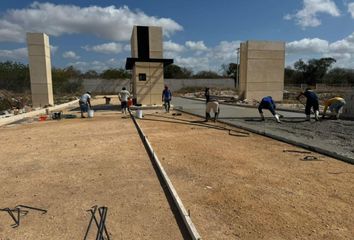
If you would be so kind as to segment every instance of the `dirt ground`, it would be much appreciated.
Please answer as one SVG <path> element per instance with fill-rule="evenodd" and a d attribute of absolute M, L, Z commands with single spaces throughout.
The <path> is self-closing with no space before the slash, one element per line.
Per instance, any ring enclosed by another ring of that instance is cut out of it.
<path fill-rule="evenodd" d="M 192 219 L 203 239 L 354 239 L 354 166 L 314 153 L 283 152 L 286 150 L 305 151 L 296 147 L 253 134 L 247 135 L 220 130 L 220 124 L 205 127 L 197 118 L 187 115 L 175 116 L 155 110 L 145 112 L 145 117 L 139 122 L 173 183 L 186 208 L 190 210 Z M 21 219 L 20 227 L 11 228 L 12 220 L 6 212 L 0 212 L 0 240 L 33 239 L 83 239 L 90 217 L 86 210 L 95 205 L 108 207 L 107 227 L 112 239 L 184 239 L 168 202 L 131 120 L 123 117 L 114 107 L 106 107 L 101 100 L 95 102 L 95 117 L 91 119 L 70 119 L 39 122 L 30 120 L 0 128 L 0 193 L 0 208 L 11 207 L 21 204 L 45 209 L 49 212 L 43 215 L 32 210 Z M 303 160 L 306 155 L 318 157 L 315 161 Z M 89 239 L 95 239 L 93 228 Z"/>
<path fill-rule="evenodd" d="M 144 117 L 139 123 L 152 144 L 154 149 L 177 190 L 186 208 L 190 210 L 192 219 L 197 228 L 204 239 L 344 239 L 354 239 L 354 166 L 316 153 L 308 153 L 289 152 L 285 150 L 306 151 L 296 147 L 264 137 L 252 134 L 248 137 L 238 136 L 237 132 L 232 132 L 230 136 L 228 131 L 198 126 L 200 119 L 187 115 L 175 116 L 153 112 Z M 303 160 L 307 156 L 317 157 L 317 159 Z"/>
<path fill-rule="evenodd" d="M 96 111 L 94 119 L 66 119 L 58 121 L 53 120 L 41 122 L 35 121 L 29 121 L 0 128 L 0 208 L 12 208 L 20 204 L 46 209 L 47 213 L 43 215 L 35 211 L 31 211 L 25 216 L 21 218 L 20 226 L 16 228 L 11 227 L 13 221 L 6 212 L 0 212 L 0 240 L 61 239 L 83 239 L 90 219 L 90 214 L 86 211 L 95 205 L 108 207 L 108 213 L 106 225 L 112 239 L 183 239 L 183 237 L 160 184 L 131 119 L 122 117 L 117 111 Z M 88 239 L 95 239 L 96 230 L 93 225 Z"/>

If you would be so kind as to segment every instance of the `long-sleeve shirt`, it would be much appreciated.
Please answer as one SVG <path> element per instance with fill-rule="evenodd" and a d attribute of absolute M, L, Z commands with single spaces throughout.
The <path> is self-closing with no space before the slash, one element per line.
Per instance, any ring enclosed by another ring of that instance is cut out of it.
<path fill-rule="evenodd" d="M 268 97 L 264 97 L 261 102 L 269 103 L 274 107 L 272 108 L 276 109 L 276 106 L 271 96 L 266 96 Z"/>

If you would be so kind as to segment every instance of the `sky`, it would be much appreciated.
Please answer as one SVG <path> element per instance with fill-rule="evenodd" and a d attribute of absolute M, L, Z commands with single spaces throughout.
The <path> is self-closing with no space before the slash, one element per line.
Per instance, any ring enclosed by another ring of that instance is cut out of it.
<path fill-rule="evenodd" d="M 202 70 L 222 73 L 221 65 L 237 61 L 237 49 L 240 43 L 249 40 L 274 41 L 282 41 L 286 43 L 286 66 L 291 66 L 299 59 L 307 60 L 312 58 L 331 57 L 337 59 L 335 67 L 354 68 L 354 0 L 206 0 L 127 0 L 123 1 L 99 0 L 54 0 L 50 1 L 0 0 L 0 61 L 12 61 L 28 63 L 26 39 L 26 32 L 44 32 L 50 37 L 52 67 L 62 67 L 73 66 L 81 71 L 94 70 L 100 72 L 109 68 L 124 68 L 126 59 L 130 54 L 130 37 L 134 25 L 159 26 L 163 27 L 163 38 L 164 58 L 173 58 L 175 64 L 191 69 L 195 73 Z"/>

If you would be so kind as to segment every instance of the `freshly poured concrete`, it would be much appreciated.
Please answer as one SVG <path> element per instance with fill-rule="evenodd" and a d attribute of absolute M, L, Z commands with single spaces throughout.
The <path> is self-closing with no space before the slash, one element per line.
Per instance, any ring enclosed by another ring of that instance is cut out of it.
<path fill-rule="evenodd" d="M 292 112 L 278 111 L 280 114 L 284 115 L 284 117 L 281 124 L 276 123 L 269 111 L 264 110 L 265 115 L 267 118 L 265 122 L 261 122 L 257 108 L 249 108 L 237 106 L 225 105 L 220 106 L 221 111 L 219 119 L 225 122 L 254 129 L 258 131 L 275 135 L 284 138 L 333 152 L 337 154 L 353 160 L 354 162 L 354 122 L 341 120 L 336 121 L 330 120 L 315 122 L 313 118 L 311 122 L 305 122 L 305 114 Z M 174 97 L 172 103 L 176 108 L 182 107 L 184 111 L 190 112 L 201 116 L 205 116 L 205 103 L 201 101 L 190 100 L 184 98 Z"/>

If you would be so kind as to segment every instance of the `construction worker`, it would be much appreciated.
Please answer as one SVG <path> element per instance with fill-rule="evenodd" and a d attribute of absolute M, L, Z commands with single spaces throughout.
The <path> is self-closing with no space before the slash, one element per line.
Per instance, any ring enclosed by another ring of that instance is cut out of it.
<path fill-rule="evenodd" d="M 219 103 L 216 99 L 209 99 L 209 102 L 207 102 L 206 107 L 206 117 L 205 121 L 207 122 L 211 117 L 210 113 L 211 113 L 212 110 L 214 113 L 214 117 L 213 121 L 216 122 L 217 119 L 219 114 L 220 114 L 220 110 Z"/>
<path fill-rule="evenodd" d="M 167 85 L 166 84 L 162 93 L 162 98 L 163 104 L 167 113 L 169 112 L 170 108 L 170 103 L 172 98 L 172 94 Z"/>
<path fill-rule="evenodd" d="M 299 101 L 301 96 L 305 96 L 307 100 L 306 103 L 305 107 L 306 121 L 310 121 L 311 108 L 313 109 L 315 116 L 315 120 L 318 121 L 319 121 L 319 104 L 318 97 L 314 91 L 313 91 L 309 88 L 308 88 L 303 92 L 302 92 L 298 95 L 296 99 Z"/>
<path fill-rule="evenodd" d="M 262 121 L 265 121 L 264 115 L 262 109 L 268 109 L 273 115 L 276 119 L 277 122 L 280 123 L 280 115 L 275 112 L 276 106 L 271 96 L 267 96 L 262 99 L 258 107 L 258 111 L 259 111 Z"/>
<path fill-rule="evenodd" d="M 335 114 L 334 118 L 337 119 L 339 119 L 340 110 L 346 103 L 344 99 L 340 97 L 334 97 L 325 101 L 324 105 L 324 109 L 323 113 L 322 118 L 325 118 L 326 112 L 329 107 L 329 109 L 330 111 Z"/>
<path fill-rule="evenodd" d="M 121 109 L 122 113 L 126 115 L 127 114 L 128 100 L 129 96 L 130 98 L 130 94 L 128 90 L 127 91 L 125 87 L 124 86 L 120 92 L 119 91 L 118 97 L 121 103 Z"/>
<path fill-rule="evenodd" d="M 91 97 L 91 92 L 88 91 L 80 97 L 79 102 L 81 114 L 81 118 L 85 118 L 84 113 L 84 112 L 88 112 L 88 110 L 92 108 L 90 101 Z"/>

